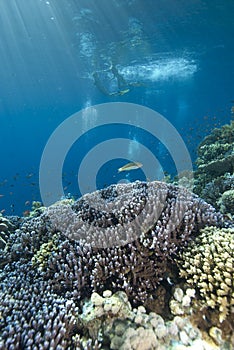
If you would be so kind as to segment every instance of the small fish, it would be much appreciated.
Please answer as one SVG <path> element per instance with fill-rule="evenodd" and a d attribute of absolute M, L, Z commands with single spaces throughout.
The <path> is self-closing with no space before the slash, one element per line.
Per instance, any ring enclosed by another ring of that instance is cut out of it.
<path fill-rule="evenodd" d="M 23 213 L 24 218 L 25 217 L 29 217 L 30 215 L 30 210 L 25 210 Z"/>
<path fill-rule="evenodd" d="M 139 162 L 131 162 L 127 164 L 122 167 L 121 166 L 118 170 L 118 172 L 129 171 L 141 168 L 144 165 Z"/>
<path fill-rule="evenodd" d="M 30 173 L 26 175 L 26 178 L 30 178 L 34 176 L 34 173 Z"/>

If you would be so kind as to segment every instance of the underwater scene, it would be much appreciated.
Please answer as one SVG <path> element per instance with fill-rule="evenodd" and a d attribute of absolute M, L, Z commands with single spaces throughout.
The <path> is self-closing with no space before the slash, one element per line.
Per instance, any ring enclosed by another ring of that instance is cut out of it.
<path fill-rule="evenodd" d="M 1 127 L 0 216 L 0 350 L 186 350 L 234 350 L 234 71 L 234 0 L 0 0 L 0 123 Z"/>

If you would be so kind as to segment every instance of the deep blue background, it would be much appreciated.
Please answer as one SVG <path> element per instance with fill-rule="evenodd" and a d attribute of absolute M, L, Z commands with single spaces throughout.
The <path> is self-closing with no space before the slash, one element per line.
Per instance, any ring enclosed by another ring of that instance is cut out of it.
<path fill-rule="evenodd" d="M 41 200 L 38 181 L 40 158 L 48 138 L 60 123 L 74 113 L 90 105 L 115 101 L 137 103 L 147 106 L 164 115 L 175 127 L 184 139 L 193 160 L 196 158 L 196 148 L 200 141 L 216 126 L 220 126 L 230 121 L 234 95 L 234 0 L 165 0 L 48 0 L 2 0 L 0 15 L 0 143 L 0 208 L 7 214 L 20 214 L 30 208 L 32 200 Z M 105 87 L 111 91 L 115 88 L 106 71 L 111 62 L 116 65 L 127 82 L 139 82 L 140 86 L 132 88 L 130 92 L 122 96 L 105 96 L 94 84 L 92 73 L 97 71 Z M 75 144 L 64 165 L 64 185 L 66 193 L 79 194 L 77 186 L 77 165 L 81 153 Z M 114 181 L 112 171 L 118 166 L 118 162 L 113 160 L 113 164 L 103 165 L 97 177 L 98 186 L 102 187 Z M 173 167 L 162 160 L 164 170 L 170 172 Z M 143 176 L 140 170 L 133 174 L 131 180 Z M 94 138 L 90 136 L 90 146 Z M 145 135 L 138 135 L 140 140 Z"/>

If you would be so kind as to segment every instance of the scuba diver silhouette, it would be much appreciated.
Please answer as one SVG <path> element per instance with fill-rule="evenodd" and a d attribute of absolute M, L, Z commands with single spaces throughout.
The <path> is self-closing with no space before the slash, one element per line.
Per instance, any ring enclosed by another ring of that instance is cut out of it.
<path fill-rule="evenodd" d="M 117 90 L 112 92 L 113 91 L 109 91 L 103 84 L 103 82 L 100 78 L 100 75 L 97 73 L 99 72 L 94 72 L 92 75 L 94 79 L 94 83 L 101 92 L 107 96 L 121 96 L 129 92 L 130 90 L 130 86 L 135 86 L 133 85 L 137 83 L 127 83 L 123 77 L 119 72 L 116 67 L 112 63 L 111 66 L 108 70 L 109 71 L 112 73 L 113 77 L 111 80 L 114 79 L 116 80 L 117 86 Z"/>

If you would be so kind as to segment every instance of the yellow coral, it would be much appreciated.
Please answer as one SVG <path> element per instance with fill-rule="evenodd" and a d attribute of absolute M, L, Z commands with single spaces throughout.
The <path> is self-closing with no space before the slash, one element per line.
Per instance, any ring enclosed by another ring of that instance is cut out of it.
<path fill-rule="evenodd" d="M 57 249 L 55 241 L 57 240 L 57 235 L 54 235 L 52 239 L 52 240 L 49 241 L 41 245 L 41 246 L 38 252 L 32 257 L 32 265 L 34 266 L 38 266 L 39 269 L 42 270 L 45 268 L 47 261 L 52 251 L 56 251 Z"/>
<path fill-rule="evenodd" d="M 219 313 L 219 320 L 220 322 L 224 321 L 229 313 L 233 312 L 233 308 L 234 304 L 232 296 L 234 291 L 234 284 L 233 280 L 234 272 L 234 252 L 232 248 L 234 243 L 234 228 L 224 229 L 219 229 L 215 227 L 207 227 L 201 231 L 199 236 L 187 246 L 184 252 L 181 253 L 177 261 L 180 271 L 180 276 L 185 278 L 188 283 L 194 286 L 198 289 L 201 298 L 205 305 L 217 310 Z M 187 267 L 189 262 L 190 267 L 186 268 Z"/>

